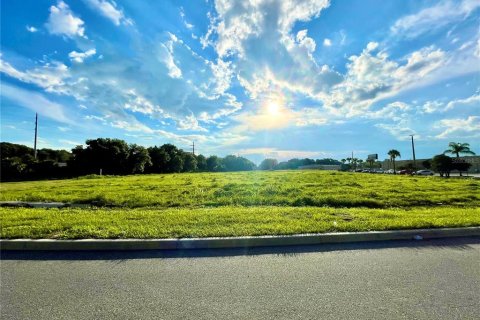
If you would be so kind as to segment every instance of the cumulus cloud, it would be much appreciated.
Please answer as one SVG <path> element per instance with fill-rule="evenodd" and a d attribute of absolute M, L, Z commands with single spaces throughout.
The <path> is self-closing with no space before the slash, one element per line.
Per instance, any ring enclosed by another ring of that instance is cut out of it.
<path fill-rule="evenodd" d="M 396 61 L 391 60 L 386 52 L 378 50 L 379 44 L 375 42 L 370 42 L 360 55 L 348 57 L 350 61 L 347 65 L 347 72 L 342 82 L 332 88 L 331 92 L 321 93 L 318 97 L 324 101 L 326 106 L 331 112 L 348 116 L 358 116 L 369 110 L 372 105 L 382 99 L 393 96 L 406 89 L 426 84 L 436 79 L 431 75 L 446 65 L 447 59 L 445 52 L 432 46 L 415 51 L 405 57 L 406 63 L 402 64 Z"/>
<path fill-rule="evenodd" d="M 474 11 L 480 7 L 480 2 L 476 0 L 464 0 L 460 1 L 450 0 L 438 1 L 434 6 L 432 6 L 424 9 L 416 13 L 405 16 L 396 21 L 391 28 L 391 31 L 396 35 L 401 35 L 410 38 L 414 38 L 426 33 L 433 31 L 448 25 L 456 21 L 460 21 L 471 15 Z"/>
<path fill-rule="evenodd" d="M 94 48 L 92 49 L 90 49 L 84 52 L 79 52 L 73 51 L 69 53 L 69 58 L 73 61 L 77 62 L 78 63 L 83 63 L 83 61 L 87 58 L 92 56 L 96 54 L 96 49 Z"/>
<path fill-rule="evenodd" d="M 200 126 L 198 121 L 195 117 L 194 115 L 190 115 L 186 117 L 178 120 L 178 129 L 182 130 L 195 131 L 208 132 L 208 131 L 205 127 Z"/>
<path fill-rule="evenodd" d="M 50 7 L 50 13 L 47 21 L 45 25 L 48 31 L 52 34 L 65 36 L 71 38 L 76 36 L 81 37 L 85 37 L 84 21 L 78 17 L 74 15 L 74 14 L 66 3 L 60 0 L 57 4 Z"/>
<path fill-rule="evenodd" d="M 459 118 L 449 119 L 445 119 L 441 120 L 434 126 L 438 129 L 444 130 L 440 134 L 436 135 L 436 139 L 459 138 L 480 138 L 480 116 L 470 116 L 465 119 Z"/>
<path fill-rule="evenodd" d="M 126 18 L 123 11 L 117 5 L 115 1 L 101 0 L 83 0 L 91 7 L 96 10 L 102 15 L 110 20 L 117 26 L 121 24 L 128 25 L 133 25 L 133 20 Z"/>
<path fill-rule="evenodd" d="M 216 15 L 210 15 L 211 21 L 209 30 L 203 38 L 203 45 L 211 45 L 221 58 L 236 58 L 235 65 L 238 80 L 251 97 L 256 97 L 263 91 L 268 91 L 273 87 L 294 84 L 296 90 L 310 92 L 329 86 L 341 80 L 339 74 L 327 67 L 317 65 L 312 55 L 316 48 L 316 44 L 313 38 L 307 36 L 308 31 L 304 29 L 295 34 L 291 33 L 294 23 L 301 21 L 308 21 L 319 16 L 322 10 L 328 7 L 329 1 L 320 0 L 288 1 L 257 1 L 253 2 L 220 0 L 215 2 Z"/>
<path fill-rule="evenodd" d="M 439 101 L 426 101 L 421 108 L 422 111 L 426 113 L 433 113 L 441 111 L 443 111 L 444 103 L 443 103 Z"/>
<path fill-rule="evenodd" d="M 332 41 L 330 39 L 326 38 L 325 38 L 323 42 L 323 45 L 327 47 L 331 46 L 332 45 Z"/>

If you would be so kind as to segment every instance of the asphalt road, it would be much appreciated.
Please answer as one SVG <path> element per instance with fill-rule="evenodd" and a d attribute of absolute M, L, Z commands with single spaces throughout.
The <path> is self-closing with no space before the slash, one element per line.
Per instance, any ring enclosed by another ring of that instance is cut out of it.
<path fill-rule="evenodd" d="M 196 250 L 176 252 L 158 251 L 132 252 L 80 252 L 58 253 L 3 252 L 1 264 L 1 319 L 275 319 L 480 319 L 480 238 L 465 238 L 453 240 L 404 241 L 360 244 L 226 250 Z"/>

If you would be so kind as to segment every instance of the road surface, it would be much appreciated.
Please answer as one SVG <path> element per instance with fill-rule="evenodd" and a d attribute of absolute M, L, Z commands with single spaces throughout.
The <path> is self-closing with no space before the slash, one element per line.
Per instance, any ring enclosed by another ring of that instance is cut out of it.
<path fill-rule="evenodd" d="M 480 237 L 453 240 L 405 241 L 359 244 L 228 250 L 215 250 L 120 252 L 79 252 L 57 253 L 3 252 L 1 264 L 1 319 L 242 319 L 480 319 Z"/>

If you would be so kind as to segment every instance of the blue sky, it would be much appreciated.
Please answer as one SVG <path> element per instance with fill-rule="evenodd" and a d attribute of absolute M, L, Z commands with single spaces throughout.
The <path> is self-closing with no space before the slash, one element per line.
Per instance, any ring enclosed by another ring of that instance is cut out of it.
<path fill-rule="evenodd" d="M 268 156 L 281 160 L 296 157 L 322 158 L 326 157 L 345 158 L 353 151 L 355 156 L 365 158 L 367 154 L 378 153 L 381 160 L 392 147 L 400 151 L 403 159 L 411 159 L 409 135 L 415 134 L 417 157 L 430 157 L 445 150 L 450 141 L 470 143 L 473 150 L 480 154 L 480 2 L 476 0 L 436 1 L 353 1 L 318 0 L 194 1 L 30 0 L 32 1 L 1 1 L 1 50 L 0 63 L 1 85 L 1 140 L 32 145 L 34 112 L 39 112 L 39 147 L 70 149 L 89 138 L 106 137 L 117 138 L 147 146 L 171 143 L 187 150 L 193 140 L 199 152 L 208 155 L 240 154 L 257 162 Z"/>

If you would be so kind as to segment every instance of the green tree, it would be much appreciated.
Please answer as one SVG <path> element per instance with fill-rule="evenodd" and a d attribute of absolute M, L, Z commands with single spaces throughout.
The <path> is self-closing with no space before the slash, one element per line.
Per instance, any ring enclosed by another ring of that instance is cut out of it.
<path fill-rule="evenodd" d="M 129 173 L 143 173 L 146 166 L 151 166 L 152 164 L 150 156 L 148 150 L 142 146 L 137 145 L 132 143 L 129 147 L 129 153 L 128 162 L 129 164 L 128 169 Z"/>
<path fill-rule="evenodd" d="M 148 172 L 157 173 L 162 173 L 167 172 L 166 169 L 167 166 L 170 161 L 170 156 L 165 150 L 160 147 L 155 146 L 153 147 L 149 147 L 148 149 L 149 155 L 151 159 L 151 164 L 148 168 Z"/>
<path fill-rule="evenodd" d="M 86 141 L 86 147 L 78 146 L 72 150 L 74 157 L 73 164 L 77 170 L 77 174 L 94 173 L 98 173 L 100 168 L 106 174 L 123 174 L 128 172 L 129 145 L 124 141 L 119 139 L 99 138 Z"/>
<path fill-rule="evenodd" d="M 450 176 L 450 171 L 451 173 L 453 163 L 451 158 L 443 154 L 441 154 L 433 157 L 432 162 L 432 169 L 440 174 L 441 177 L 445 176 L 448 177 Z"/>
<path fill-rule="evenodd" d="M 183 169 L 184 172 L 193 172 L 197 170 L 197 159 L 194 155 L 190 153 L 186 153 L 184 156 L 184 160 Z"/>
<path fill-rule="evenodd" d="M 426 160 L 422 162 L 423 167 L 427 169 L 431 169 L 431 160 Z"/>
<path fill-rule="evenodd" d="M 388 154 L 393 165 L 394 173 L 395 174 L 396 174 L 395 161 L 395 160 L 397 157 L 401 157 L 401 155 L 399 151 L 395 149 L 391 149 L 387 154 Z"/>
<path fill-rule="evenodd" d="M 278 161 L 276 159 L 266 158 L 268 159 L 264 159 L 259 166 L 259 169 L 262 170 L 272 170 L 278 165 Z"/>
<path fill-rule="evenodd" d="M 201 172 L 207 171 L 208 169 L 207 165 L 207 161 L 206 157 L 200 154 L 196 156 L 197 164 L 197 170 Z"/>
<path fill-rule="evenodd" d="M 210 172 L 216 172 L 221 171 L 221 159 L 218 157 L 214 155 L 212 155 L 206 159 L 207 165 L 207 170 Z"/>
<path fill-rule="evenodd" d="M 468 143 L 460 143 L 450 142 L 449 145 L 449 149 L 445 150 L 444 153 L 445 154 L 449 153 L 452 154 L 456 155 L 457 160 L 460 156 L 460 154 L 464 154 L 475 155 L 475 153 L 474 152 L 470 150 L 470 147 Z M 460 174 L 461 177 L 462 175 L 462 170 L 459 170 Z M 463 168 L 463 166 L 459 166 L 459 168 Z M 457 163 L 459 163 L 458 160 Z"/>

